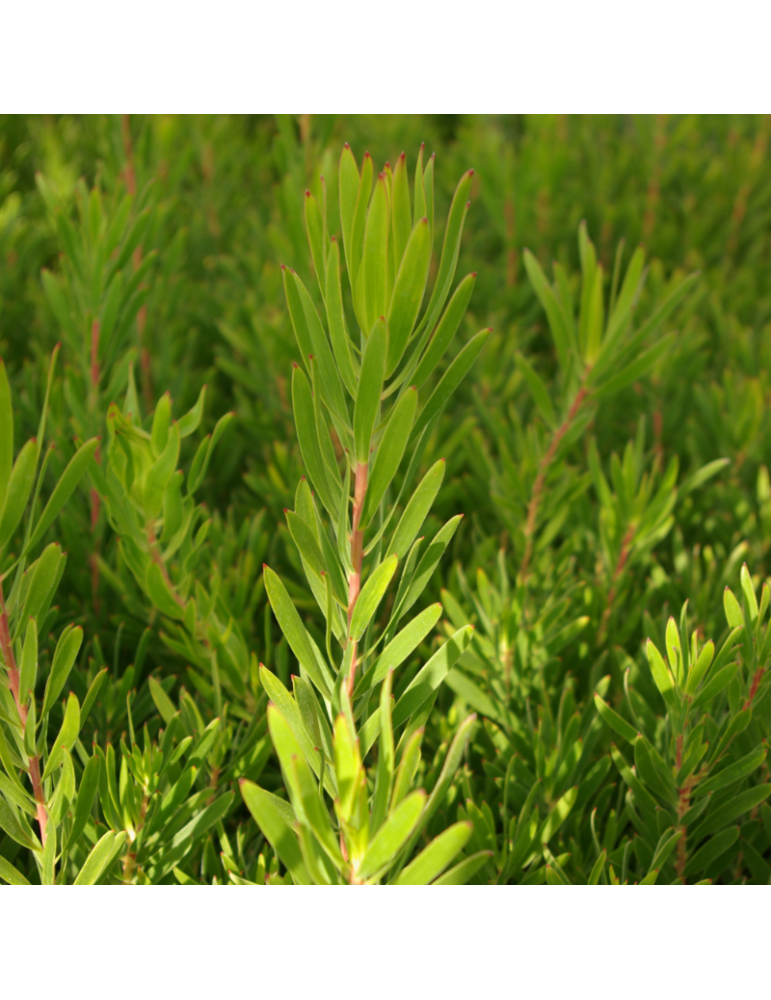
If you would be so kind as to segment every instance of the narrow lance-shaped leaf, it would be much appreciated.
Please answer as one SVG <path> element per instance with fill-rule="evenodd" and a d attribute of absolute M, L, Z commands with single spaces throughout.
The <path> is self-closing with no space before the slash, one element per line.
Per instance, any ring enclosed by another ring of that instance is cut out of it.
<path fill-rule="evenodd" d="M 405 452 L 417 410 L 418 394 L 416 388 L 412 387 L 406 391 L 394 406 L 389 415 L 385 430 L 376 451 L 361 517 L 361 525 L 366 528 L 376 513 L 386 491 L 397 472 Z"/>
<path fill-rule="evenodd" d="M 393 884 L 398 885 L 427 885 L 445 870 L 464 847 L 470 838 L 473 831 L 473 823 L 464 821 L 452 825 L 435 838 L 401 873 Z"/>
<path fill-rule="evenodd" d="M 453 339 L 460 325 L 469 303 L 476 281 L 476 271 L 465 277 L 458 285 L 433 333 L 427 327 L 426 334 L 430 339 L 411 379 L 419 390 L 424 383 L 433 373 Z"/>
<path fill-rule="evenodd" d="M 411 234 L 396 278 L 388 315 L 389 339 L 386 376 L 390 376 L 401 360 L 415 326 L 424 294 L 428 273 L 431 246 L 428 220 L 424 217 L 416 225 Z"/>
<path fill-rule="evenodd" d="M 407 796 L 386 820 L 374 837 L 368 848 L 356 874 L 360 880 L 370 879 L 382 873 L 392 862 L 409 837 L 418 821 L 426 800 L 426 792 L 416 791 Z"/>
<path fill-rule="evenodd" d="M 381 317 L 374 325 L 364 351 L 360 378 L 356 396 L 354 414 L 354 435 L 357 461 L 361 464 L 368 464 L 372 433 L 379 411 L 385 371 L 385 365 L 389 335 L 387 326 Z"/>
<path fill-rule="evenodd" d="M 0 552 L 13 535 L 26 507 L 33 484 L 38 455 L 38 444 L 33 438 L 22 447 L 11 470 L 6 489 L 4 507 L 0 513 Z"/>
<path fill-rule="evenodd" d="M 25 549 L 26 552 L 33 548 L 39 541 L 73 493 L 84 473 L 88 464 L 98 445 L 98 439 L 94 438 L 82 445 L 70 461 L 53 491 Z"/>
<path fill-rule="evenodd" d="M 350 395 L 355 399 L 358 381 L 358 376 L 354 367 L 350 341 L 346 325 L 342 296 L 340 269 L 340 252 L 338 242 L 332 237 L 327 262 L 326 291 L 325 305 L 326 304 L 327 319 L 334 356 L 344 384 Z"/>
<path fill-rule="evenodd" d="M 428 305 L 424 322 L 430 329 L 435 324 L 443 308 L 451 287 L 457 264 L 464 222 L 470 204 L 468 198 L 474 171 L 469 169 L 463 176 L 456 189 L 449 213 L 441 257 L 433 292 Z M 430 231 L 433 235 L 433 156 L 425 172 L 428 176 L 430 168 L 430 198 L 428 187 L 425 192 L 427 204 L 426 215 L 429 221 Z"/>
<path fill-rule="evenodd" d="M 389 210 L 385 176 L 382 172 L 378 177 L 373 196 L 367 214 L 362 262 L 356 281 L 355 301 L 357 306 L 356 312 L 364 334 L 368 336 L 377 319 L 386 314 L 387 302 L 388 247 L 389 235 Z"/>
<path fill-rule="evenodd" d="M 445 462 L 442 458 L 431 467 L 415 491 L 406 507 L 394 533 L 389 549 L 400 559 L 406 555 L 433 504 L 444 477 L 445 469 Z"/>
<path fill-rule="evenodd" d="M 366 582 L 357 600 L 351 620 L 350 637 L 356 641 L 360 639 L 381 601 L 395 572 L 398 561 L 397 556 L 393 555 L 387 559 L 377 567 Z"/>
<path fill-rule="evenodd" d="M 355 158 L 348 143 L 345 143 L 340 161 L 338 178 L 339 186 L 339 200 L 344 249 L 350 274 L 352 266 L 352 233 L 360 182 L 358 169 Z"/>

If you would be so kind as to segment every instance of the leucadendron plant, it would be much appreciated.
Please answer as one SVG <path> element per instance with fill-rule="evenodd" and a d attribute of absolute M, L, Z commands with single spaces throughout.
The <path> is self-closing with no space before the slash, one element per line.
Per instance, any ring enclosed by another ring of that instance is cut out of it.
<path fill-rule="evenodd" d="M 441 527 L 427 546 L 419 533 L 443 481 L 446 463 L 437 460 L 412 489 L 426 445 L 449 399 L 481 350 L 489 331 L 483 329 L 464 346 L 432 388 L 432 378 L 457 332 L 473 289 L 475 274 L 465 277 L 451 295 L 473 172 L 464 173 L 452 201 L 434 286 L 424 310 L 434 236 L 433 157 L 425 164 L 420 148 L 411 198 L 405 154 L 374 177 L 373 159 L 366 154 L 360 171 L 347 144 L 340 161 L 339 192 L 342 245 L 327 230 L 326 205 L 306 192 L 306 226 L 325 322 L 296 272 L 284 267 L 284 291 L 303 363 L 294 367 L 292 394 L 297 433 L 307 477 L 298 484 L 294 511 L 286 511 L 287 523 L 321 616 L 306 627 L 279 576 L 265 566 L 265 586 L 273 611 L 300 667 L 291 693 L 264 667 L 260 679 L 270 699 L 268 721 L 290 802 L 243 780 L 244 800 L 295 883 L 332 884 L 466 882 L 488 858 L 487 852 L 457 860 L 472 832 L 468 821 L 450 826 L 411 861 L 414 845 L 448 789 L 474 724 L 472 716 L 459 728 L 432 793 L 413 789 L 424 728 L 442 682 L 472 640 L 472 626 L 460 626 L 416 672 L 410 657 L 435 628 L 442 610 L 438 603 L 409 618 L 460 523 L 460 513 Z M 344 309 L 343 256 L 354 317 Z M 366 760 L 377 740 L 377 763 Z"/>

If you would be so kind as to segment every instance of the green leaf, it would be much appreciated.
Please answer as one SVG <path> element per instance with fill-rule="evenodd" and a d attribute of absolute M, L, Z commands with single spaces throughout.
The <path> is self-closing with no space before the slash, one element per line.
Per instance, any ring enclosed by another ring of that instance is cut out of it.
<path fill-rule="evenodd" d="M 82 445 L 70 461 L 53 491 L 29 540 L 24 551 L 30 551 L 40 541 L 47 530 L 73 493 L 81 479 L 91 458 L 99 444 L 98 439 L 93 438 Z"/>
<path fill-rule="evenodd" d="M 126 842 L 127 834 L 124 830 L 117 833 L 110 831 L 101 837 L 89 854 L 73 885 L 93 885 L 98 884 Z"/>
<path fill-rule="evenodd" d="M 529 250 L 525 249 L 523 257 L 528 277 L 543 308 L 546 313 L 561 370 L 564 374 L 568 368 L 571 345 L 569 333 L 565 325 L 561 310 L 555 294 L 537 260 Z"/>
<path fill-rule="evenodd" d="M 317 687 L 327 699 L 331 699 L 331 687 L 322 665 L 317 659 L 306 630 L 294 605 L 282 582 L 275 572 L 266 565 L 263 568 L 265 586 L 269 601 L 281 629 L 296 658 Z"/>
<path fill-rule="evenodd" d="M 37 624 L 34 618 L 30 618 L 27 625 L 20 666 L 19 681 L 19 700 L 22 704 L 26 704 L 29 694 L 34 691 L 36 681 L 38 661 L 38 641 Z"/>
<path fill-rule="evenodd" d="M 395 476 L 403 457 L 413 424 L 417 407 L 418 393 L 413 386 L 405 392 L 391 410 L 385 430 L 376 451 L 362 511 L 361 526 L 366 529 L 374 517 L 386 491 Z"/>
<path fill-rule="evenodd" d="M 473 823 L 464 820 L 451 826 L 432 841 L 402 872 L 393 884 L 398 885 L 427 885 L 445 870 L 451 862 L 464 847 L 470 838 L 473 831 Z"/>
<path fill-rule="evenodd" d="M 412 378 L 413 383 L 419 389 L 433 373 L 453 339 L 464 316 L 476 282 L 476 272 L 468 275 L 461 281 L 450 300 L 433 334 Z"/>
<path fill-rule="evenodd" d="M 588 881 L 588 885 L 597 885 L 604 869 L 607 856 L 607 851 L 603 850 L 592 868 Z"/>
<path fill-rule="evenodd" d="M 440 528 L 423 554 L 413 576 L 402 595 L 402 583 L 396 601 L 396 606 L 391 617 L 391 623 L 395 626 L 396 622 L 404 616 L 420 597 L 432 576 L 464 515 L 460 514 L 453 518 Z"/>
<path fill-rule="evenodd" d="M 166 448 L 171 420 L 171 400 L 170 395 L 167 391 L 161 397 L 157 404 L 153 419 L 151 431 L 151 445 L 153 453 L 156 459 L 161 455 Z"/>
<path fill-rule="evenodd" d="M 401 560 L 407 554 L 425 519 L 432 506 L 443 480 L 445 472 L 445 459 L 440 459 L 429 470 L 413 494 L 403 513 L 395 531 L 389 547 L 390 551 Z"/>
<path fill-rule="evenodd" d="M 398 272 L 400 263 L 402 259 L 411 234 L 412 222 L 408 173 L 406 163 L 406 155 L 403 151 L 397 161 L 393 176 L 392 185 L 392 239 L 393 257 L 395 264 L 395 271 Z"/>
<path fill-rule="evenodd" d="M 428 220 L 424 217 L 418 221 L 413 229 L 397 274 L 388 314 L 389 343 L 386 376 L 390 376 L 399 364 L 415 327 L 425 291 L 430 260 L 431 242 Z"/>
<path fill-rule="evenodd" d="M 148 684 L 151 696 L 154 703 L 165 723 L 168 726 L 171 721 L 177 713 L 177 712 L 167 693 L 161 685 L 153 676 L 148 677 Z"/>
<path fill-rule="evenodd" d="M 88 759 L 81 778 L 76 799 L 73 820 L 67 842 L 67 849 L 76 843 L 86 826 L 91 814 L 98 787 L 101 764 L 100 758 L 95 755 Z"/>
<path fill-rule="evenodd" d="M 596 385 L 595 390 L 597 396 L 607 396 L 639 380 L 666 354 L 673 342 L 674 335 L 666 335 L 647 350 L 638 355 L 636 359 L 616 374 Z"/>
<path fill-rule="evenodd" d="M 386 871 L 410 836 L 419 819 L 427 798 L 426 793 L 421 790 L 412 793 L 406 797 L 386 819 L 371 841 L 356 873 L 357 878 L 364 880 L 375 879 Z"/>
<path fill-rule="evenodd" d="M 697 826 L 689 830 L 688 834 L 689 842 L 695 844 L 703 837 L 713 833 L 754 809 L 766 800 L 771 792 L 771 784 L 764 784 L 749 788 L 728 801 L 722 803 L 720 809 L 709 815 Z"/>
<path fill-rule="evenodd" d="M 1 552 L 13 535 L 26 507 L 34 480 L 38 456 L 38 444 L 34 439 L 27 442 L 20 451 L 12 468 L 5 492 L 4 506 L 0 513 L 0 550 Z"/>
<path fill-rule="evenodd" d="M 354 308 L 360 323 L 362 319 L 357 301 L 357 290 L 362 262 L 364 234 L 367 220 L 367 211 L 372 191 L 373 167 L 373 161 L 369 153 L 365 151 L 351 232 L 351 240 L 350 253 L 346 243 L 346 257 L 352 294 L 354 301 Z"/>
<path fill-rule="evenodd" d="M 442 603 L 437 603 L 425 609 L 391 640 L 381 654 L 372 670 L 365 674 L 361 681 L 363 689 L 370 689 L 386 677 L 390 670 L 395 670 L 420 644 L 434 628 L 442 613 Z"/>
<path fill-rule="evenodd" d="M 741 606 L 732 592 L 727 586 L 724 590 L 723 600 L 726 619 L 729 625 L 732 629 L 745 625 L 744 618 Z"/>
<path fill-rule="evenodd" d="M 10 885 L 17 885 L 21 886 L 30 884 L 26 878 L 8 861 L 4 857 L 0 856 L 0 877 Z"/>
<path fill-rule="evenodd" d="M 44 717 L 51 709 L 56 702 L 69 676 L 71 670 L 82 644 L 83 636 L 83 629 L 79 626 L 69 625 L 63 630 L 56 647 L 45 691 L 41 716 Z"/>
<path fill-rule="evenodd" d="M 377 832 L 385 818 L 392 795 L 395 752 L 392 719 L 392 691 L 393 671 L 388 671 L 381 689 L 379 712 L 380 720 L 380 739 L 375 786 L 371 811 L 370 829 Z"/>
<path fill-rule="evenodd" d="M 145 589 L 154 607 L 160 612 L 168 617 L 180 620 L 184 619 L 184 607 L 175 598 L 175 593 L 172 589 L 159 563 L 153 560 L 148 563 L 145 575 Z"/>
<path fill-rule="evenodd" d="M 340 160 L 338 177 L 340 214 L 344 248 L 353 288 L 356 276 L 352 266 L 352 235 L 360 183 L 359 175 L 355 158 L 348 143 L 345 143 Z"/>
<path fill-rule="evenodd" d="M 338 785 L 340 810 L 343 819 L 349 821 L 352 810 L 361 772 L 361 759 L 358 742 L 343 715 L 339 715 L 335 720 L 333 744 L 335 771 Z"/>
<path fill-rule="evenodd" d="M 21 821 L 14 807 L 8 804 L 4 798 L 0 795 L 0 830 L 4 831 L 13 841 L 30 850 L 38 851 L 42 849 L 38 840 Z"/>
<path fill-rule="evenodd" d="M 320 290 L 324 298 L 326 280 L 326 244 L 328 240 L 321 211 L 315 198 L 307 189 L 305 195 L 305 217 L 307 234 L 315 271 Z"/>
<path fill-rule="evenodd" d="M 380 398 L 383 386 L 386 354 L 388 347 L 388 330 L 384 322 L 377 320 L 374 324 L 364 350 L 360 378 L 356 394 L 354 414 L 354 433 L 356 456 L 359 464 L 367 464 L 369 461 L 372 433 L 380 408 Z"/>
<path fill-rule="evenodd" d="M 358 377 L 353 363 L 350 340 L 347 329 L 343 305 L 340 271 L 340 249 L 334 237 L 331 242 L 327 263 L 326 294 L 326 312 L 332 347 L 341 378 L 351 396 L 355 398 L 357 389 Z"/>
<path fill-rule="evenodd" d="M 287 815 L 287 809 L 291 813 L 291 809 L 286 802 L 269 793 L 250 781 L 241 778 L 240 783 L 241 792 L 248 809 L 265 837 L 274 849 L 282 862 L 289 871 L 296 884 L 311 885 L 312 881 L 305 865 L 297 838 L 290 825 L 292 821 Z"/>
<path fill-rule="evenodd" d="M 596 693 L 594 699 L 595 705 L 599 714 L 610 728 L 627 741 L 634 744 L 638 735 L 637 730 L 617 713 Z"/>
<path fill-rule="evenodd" d="M 698 271 L 682 280 L 668 296 L 661 305 L 657 307 L 647 321 L 640 326 L 628 340 L 624 351 L 635 350 L 651 333 L 663 323 L 681 301 L 693 288 L 699 277 Z M 613 365 L 617 353 L 611 349 L 603 349 L 602 353 L 592 370 L 591 377 L 593 381 L 600 378 L 607 368 Z M 614 342 L 606 340 L 606 347 L 612 349 Z"/>
<path fill-rule="evenodd" d="M 197 430 L 200 424 L 202 418 L 207 387 L 204 383 L 197 400 L 191 410 L 177 421 L 177 425 L 180 438 L 184 438 L 189 436 Z"/>
<path fill-rule="evenodd" d="M 649 875 L 656 871 L 660 871 L 663 866 L 671 855 L 677 843 L 683 835 L 683 831 L 673 831 L 669 836 L 666 831 L 662 836 L 657 847 L 652 861 L 649 867 Z"/>
<path fill-rule="evenodd" d="M 395 707 L 393 713 L 393 724 L 395 728 L 399 726 L 413 715 L 438 688 L 459 658 L 468 647 L 473 637 L 475 627 L 468 625 L 455 632 L 420 670 L 405 690 Z"/>
<path fill-rule="evenodd" d="M 767 751 L 762 748 L 751 752 L 732 764 L 724 768 L 697 786 L 694 792 L 694 796 L 699 797 L 703 795 L 726 787 L 747 777 L 761 765 L 767 756 Z"/>
<path fill-rule="evenodd" d="M 301 713 L 296 702 L 281 682 L 261 664 L 259 675 L 261 684 L 268 696 L 289 726 L 302 751 L 306 761 L 317 776 L 320 776 L 321 768 L 317 747 L 306 727 Z M 337 785 L 335 775 L 329 767 L 324 769 L 324 787 L 333 798 L 337 793 Z"/>
<path fill-rule="evenodd" d="M 381 601 L 395 573 L 398 561 L 397 555 L 393 555 L 380 564 L 369 577 L 362 589 L 355 606 L 351 620 L 349 635 L 354 641 L 359 641 Z"/>
<path fill-rule="evenodd" d="M 547 844 L 560 827 L 571 811 L 578 793 L 577 786 L 568 790 L 559 800 L 550 811 L 545 821 L 536 836 L 536 844 Z"/>
<path fill-rule="evenodd" d="M 545 384 L 527 360 L 521 353 L 517 352 L 515 356 L 516 363 L 527 383 L 537 409 L 548 427 L 554 429 L 557 424 L 556 417 L 552 402 Z"/>
<path fill-rule="evenodd" d="M 648 639 L 646 645 L 646 651 L 649 664 L 654 681 L 659 691 L 670 709 L 677 710 L 678 700 L 674 685 L 674 680 L 668 667 L 652 640 Z"/>
<path fill-rule="evenodd" d="M 685 688 L 686 694 L 690 696 L 694 694 L 712 664 L 715 648 L 714 643 L 711 639 L 702 649 L 688 674 Z"/>
<path fill-rule="evenodd" d="M 355 299 L 357 317 L 362 327 L 362 331 L 366 337 L 379 317 L 386 315 L 387 299 L 388 248 L 389 238 L 389 210 L 385 174 L 379 173 L 373 196 L 367 213 L 362 261 L 356 281 Z"/>
<path fill-rule="evenodd" d="M 80 706 L 77 698 L 74 693 L 70 693 L 66 704 L 62 726 L 54 743 L 42 776 L 44 781 L 55 769 L 61 765 L 63 758 L 63 749 L 71 750 L 80 732 Z"/>
<path fill-rule="evenodd" d="M 690 707 L 693 709 L 705 704 L 715 697 L 728 686 L 736 675 L 738 668 L 738 664 L 731 664 L 713 673 L 709 681 L 703 686 L 698 694 L 694 697 Z"/>
<path fill-rule="evenodd" d="M 738 827 L 732 827 L 711 838 L 698 850 L 690 856 L 686 864 L 685 871 L 686 877 L 703 872 L 713 863 L 730 849 L 739 839 L 740 831 Z"/>
<path fill-rule="evenodd" d="M 442 311 L 451 287 L 456 269 L 464 223 L 470 203 L 468 199 L 474 171 L 469 169 L 462 177 L 456 189 L 449 212 L 441 256 L 436 280 L 423 323 L 429 328 L 433 327 Z M 433 235 L 433 156 L 426 168 L 424 180 L 428 177 L 428 182 L 425 186 L 426 206 L 426 215 Z"/>
<path fill-rule="evenodd" d="M 483 850 L 472 855 L 462 861 L 432 883 L 434 885 L 466 885 L 476 874 L 493 856 L 493 851 Z"/>
<path fill-rule="evenodd" d="M 332 518 L 336 517 L 341 498 L 339 486 L 328 476 L 319 443 L 313 399 L 308 379 L 300 368 L 295 366 L 292 379 L 292 397 L 297 433 L 304 466 L 311 481 L 322 502 Z"/>
<path fill-rule="evenodd" d="M 426 426 L 443 412 L 447 403 L 476 360 L 490 334 L 491 329 L 485 329 L 476 334 L 464 347 L 450 365 L 423 408 L 415 424 L 411 437 L 413 441 L 417 439 Z"/>

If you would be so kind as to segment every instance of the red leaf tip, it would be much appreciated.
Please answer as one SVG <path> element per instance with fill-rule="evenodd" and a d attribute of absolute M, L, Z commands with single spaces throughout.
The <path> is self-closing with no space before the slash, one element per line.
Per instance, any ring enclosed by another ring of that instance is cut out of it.
<path fill-rule="evenodd" d="M 469 169 L 468 174 L 469 177 L 472 177 L 474 174 L 474 169 Z"/>
<path fill-rule="evenodd" d="M 344 145 L 344 149 L 350 149 L 350 146 L 348 142 L 345 142 Z"/>
<path fill-rule="evenodd" d="M 307 188 L 305 192 L 305 197 L 308 198 L 312 197 L 311 196 L 311 193 Z"/>

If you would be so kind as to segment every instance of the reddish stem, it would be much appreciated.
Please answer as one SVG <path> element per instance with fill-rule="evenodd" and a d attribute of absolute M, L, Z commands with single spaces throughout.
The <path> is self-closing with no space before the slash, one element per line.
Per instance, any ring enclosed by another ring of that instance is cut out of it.
<path fill-rule="evenodd" d="M 765 668 L 761 667 L 756 672 L 754 676 L 748 697 L 743 706 L 743 710 L 748 710 L 751 706 L 762 678 L 765 672 Z"/>
<path fill-rule="evenodd" d="M 604 640 L 613 606 L 617 595 L 618 583 L 626 565 L 636 529 L 634 524 L 630 524 L 623 538 L 619 557 L 613 575 L 610 590 L 609 590 L 601 624 L 597 636 L 597 644 L 600 645 Z"/>
<path fill-rule="evenodd" d="M 555 457 L 560 443 L 572 425 L 588 393 L 585 387 L 581 386 L 562 425 L 558 428 L 553 437 L 548 450 L 541 460 L 529 503 L 525 530 L 526 546 L 520 569 L 520 575 L 524 584 L 526 580 L 531 558 L 538 513 L 546 478 L 549 468 Z"/>
<path fill-rule="evenodd" d="M 685 870 L 687 859 L 687 830 L 682 821 L 690 806 L 690 797 L 692 785 L 690 777 L 679 790 L 677 810 L 678 822 L 678 829 L 682 834 L 677 844 L 676 871 L 678 877 L 685 885 Z M 678 773 L 682 765 L 683 735 L 681 734 L 677 737 L 676 756 L 676 770 Z"/>
<path fill-rule="evenodd" d="M 12 647 L 8 621 L 2 588 L 2 582 L 0 578 L 0 646 L 8 671 L 9 685 L 18 712 L 22 727 L 26 726 L 27 712 L 26 706 L 21 703 L 19 684 L 20 678 Z M 42 847 L 45 847 L 47 836 L 46 832 L 48 817 L 42 783 L 38 757 L 35 755 L 29 758 L 29 771 L 36 803 L 36 814 L 39 827 Z"/>

